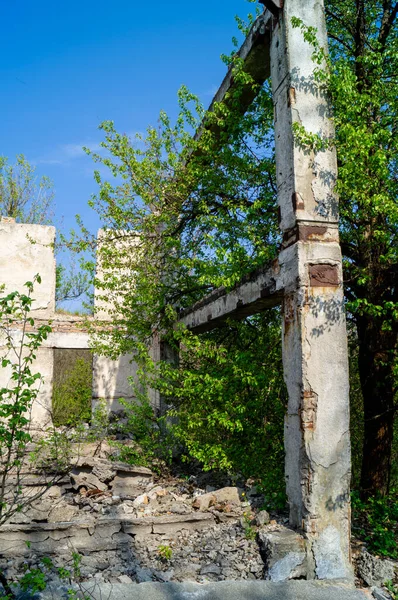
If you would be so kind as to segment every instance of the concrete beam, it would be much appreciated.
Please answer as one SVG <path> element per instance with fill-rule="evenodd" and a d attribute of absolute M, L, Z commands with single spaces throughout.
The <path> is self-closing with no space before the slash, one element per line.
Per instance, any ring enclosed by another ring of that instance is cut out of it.
<path fill-rule="evenodd" d="M 282 8 L 283 0 L 259 0 L 259 2 L 265 6 L 265 8 L 269 10 L 274 16 L 278 16 L 279 14 L 279 10 Z"/>
<path fill-rule="evenodd" d="M 267 10 L 255 20 L 244 42 L 236 55 L 236 56 L 244 61 L 244 69 L 252 78 L 260 87 L 270 75 L 270 47 L 272 14 Z M 229 69 L 211 103 L 208 109 L 210 113 L 214 111 L 217 103 L 224 103 L 228 106 L 232 103 L 233 93 L 236 86 L 234 79 L 234 69 L 232 64 Z M 257 92 L 250 83 L 242 91 L 240 98 L 239 107 L 241 114 L 244 114 L 256 96 Z M 204 122 L 195 135 L 195 139 L 198 140 L 205 129 L 217 130 L 214 124 L 210 125 L 205 116 Z"/>
<path fill-rule="evenodd" d="M 180 322 L 184 323 L 187 327 L 196 333 L 201 333 L 219 327 L 228 319 L 241 320 L 249 316 L 263 311 L 282 302 L 283 293 L 282 280 L 278 261 L 274 261 L 273 265 L 262 267 L 245 276 L 237 286 L 228 292 L 224 287 L 219 288 L 189 308 L 180 312 Z"/>

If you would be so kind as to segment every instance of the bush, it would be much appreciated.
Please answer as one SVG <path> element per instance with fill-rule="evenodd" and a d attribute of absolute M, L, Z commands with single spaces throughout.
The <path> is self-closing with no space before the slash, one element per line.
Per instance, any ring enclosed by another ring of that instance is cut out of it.
<path fill-rule="evenodd" d="M 77 425 L 80 423 L 90 421 L 91 417 L 92 387 L 92 367 L 91 362 L 83 358 L 77 358 L 69 370 L 65 372 L 62 378 L 58 382 L 54 382 L 53 395 L 53 421 L 56 426 Z"/>
<path fill-rule="evenodd" d="M 136 390 L 137 399 L 133 401 L 119 400 L 125 409 L 126 423 L 119 429 L 131 439 L 128 444 L 113 442 L 119 451 L 118 459 L 131 464 L 149 467 L 158 472 L 171 463 L 175 441 L 173 434 L 173 427 L 169 428 L 167 424 L 167 416 L 161 417 L 156 415 L 153 408 L 145 395 Z"/>
<path fill-rule="evenodd" d="M 372 497 L 365 501 L 361 500 L 357 492 L 353 492 L 352 497 L 353 519 L 353 533 L 367 543 L 368 548 L 371 552 L 394 559 L 398 559 L 398 549 L 397 545 L 398 533 L 398 489 L 392 489 L 388 495 L 384 497 L 380 496 Z"/>
<path fill-rule="evenodd" d="M 165 444 L 166 437 L 172 435 L 174 447 L 182 451 L 182 460 L 197 460 L 205 471 L 215 470 L 227 472 L 231 475 L 258 480 L 271 503 L 277 498 L 277 505 L 285 504 L 283 426 L 286 403 L 286 390 L 283 382 L 280 326 L 280 311 L 276 309 L 252 317 L 241 323 L 231 323 L 221 329 L 198 337 L 183 330 L 176 331 L 169 343 L 179 346 L 179 363 L 161 362 L 152 369 L 142 370 L 140 383 L 144 389 L 156 388 L 169 406 L 166 418 L 155 423 L 152 409 L 142 393 L 141 407 L 136 407 L 130 417 L 134 438 L 140 444 L 156 446 L 162 450 L 170 447 Z M 147 428 L 140 429 L 145 422 Z"/>

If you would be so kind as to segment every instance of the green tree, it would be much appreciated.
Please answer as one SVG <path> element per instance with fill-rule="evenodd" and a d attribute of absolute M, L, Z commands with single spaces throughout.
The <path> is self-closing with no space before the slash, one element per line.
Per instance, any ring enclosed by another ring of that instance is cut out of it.
<path fill-rule="evenodd" d="M 158 129 L 150 128 L 146 137 L 136 147 L 126 136 L 118 134 L 111 122 L 104 123 L 106 157 L 93 154 L 94 160 L 109 167 L 112 177 L 108 180 L 95 173 L 100 192 L 90 201 L 108 228 L 108 238 L 98 247 L 102 274 L 96 281 L 105 301 L 111 300 L 115 326 L 111 333 L 104 331 L 97 336 L 97 349 L 115 354 L 132 350 L 142 357 L 150 340 L 172 329 L 177 307 L 186 307 L 221 285 L 231 288 L 245 273 L 275 257 L 279 236 L 277 227 L 274 174 L 272 104 L 268 82 L 260 90 L 245 72 L 238 58 L 224 58 L 234 71 L 235 88 L 222 104 L 215 105 L 212 113 L 206 114 L 196 98 L 183 88 L 179 93 L 180 113 L 174 125 L 162 112 Z M 364 436 L 361 485 L 365 494 L 388 490 L 396 403 L 398 321 L 397 316 L 397 117 L 397 4 L 389 0 L 326 0 L 326 7 L 330 40 L 329 70 L 318 71 L 319 85 L 328 85 L 333 101 L 340 172 L 341 234 L 349 315 L 356 327 L 359 373 L 364 405 Z M 242 91 L 249 84 L 257 94 L 248 111 L 242 117 L 239 105 Z M 303 29 L 303 33 L 314 46 L 314 61 L 324 57 L 324 51 L 316 46 L 316 31 Z M 190 379 L 191 392 L 202 403 L 207 401 L 196 379 Z M 92 243 L 87 235 L 82 245 L 85 249 Z M 190 346 L 189 340 L 178 339 L 180 344 Z M 245 24 L 239 21 L 240 28 L 245 32 Z M 201 135 L 191 136 L 196 129 Z M 248 319 L 243 326 L 251 327 Z"/>
<path fill-rule="evenodd" d="M 192 130 L 199 128 L 204 112 L 197 99 L 184 88 L 179 91 L 180 115 L 174 125 L 162 112 L 159 129 L 149 128 L 147 138 L 135 147 L 126 136 L 117 133 L 112 123 L 103 123 L 105 155 L 93 155 L 94 160 L 107 164 L 115 178 L 105 179 L 96 171 L 100 192 L 91 202 L 108 228 L 97 245 L 97 271 L 95 280 L 99 313 L 108 305 L 114 326 L 95 330 L 95 350 L 115 357 L 120 353 L 135 352 L 152 385 L 168 398 L 181 423 L 176 432 L 190 455 L 200 460 L 205 467 L 238 469 L 247 476 L 265 474 L 265 463 L 258 460 L 258 451 L 266 456 L 275 441 L 274 462 L 278 462 L 280 476 L 274 479 L 282 482 L 281 417 L 283 410 L 281 371 L 280 342 L 275 343 L 275 314 L 251 319 L 239 326 L 230 325 L 220 334 L 216 332 L 199 337 L 182 330 L 173 330 L 177 307 L 186 307 L 220 285 L 233 286 L 244 274 L 274 258 L 279 237 L 275 196 L 271 99 L 269 87 L 258 89 L 257 101 L 242 118 L 238 99 L 248 80 L 240 62 L 235 62 L 235 81 L 240 83 L 230 101 L 230 107 L 218 106 L 214 115 L 206 115 L 207 125 L 199 141 L 192 138 Z M 152 364 L 147 350 L 152 340 L 167 332 L 171 345 L 180 345 L 180 361 L 177 365 Z M 269 361 L 270 339 L 279 361 Z M 79 247 L 86 250 L 94 242 L 88 235 Z M 279 415 L 274 425 L 268 418 L 273 412 Z M 246 460 L 241 459 L 243 447 L 246 451 Z"/>
<path fill-rule="evenodd" d="M 83 422 L 89 422 L 91 418 L 92 384 L 92 360 L 77 355 L 76 360 L 70 362 L 68 370 L 62 373 L 62 377 L 58 377 L 53 386 L 53 421 L 56 426 L 76 426 Z"/>
<path fill-rule="evenodd" d="M 57 264 L 56 269 L 56 291 L 55 298 L 58 307 L 63 302 L 73 300 L 80 298 L 87 293 L 91 285 L 88 273 L 82 270 L 77 269 L 74 263 L 72 261 L 69 265 L 68 270 L 64 264 Z"/>
<path fill-rule="evenodd" d="M 44 225 L 51 224 L 53 217 L 53 211 L 54 191 L 52 182 L 48 177 L 44 176 L 38 179 L 35 173 L 35 168 L 26 159 L 23 154 L 17 155 L 15 164 L 9 164 L 6 157 L 0 155 L 0 211 L 1 215 L 11 217 L 22 223 L 34 223 Z"/>
<path fill-rule="evenodd" d="M 357 328 L 359 373 L 364 403 L 364 433 L 361 487 L 365 494 L 388 491 L 391 466 L 391 454 L 394 432 L 394 418 L 397 410 L 398 272 L 398 138 L 397 134 L 398 114 L 398 3 L 392 0 L 326 0 L 326 9 L 331 61 L 331 70 L 328 82 L 332 96 L 335 116 L 339 167 L 339 183 L 341 226 L 341 241 L 344 258 L 345 288 L 349 311 Z"/>

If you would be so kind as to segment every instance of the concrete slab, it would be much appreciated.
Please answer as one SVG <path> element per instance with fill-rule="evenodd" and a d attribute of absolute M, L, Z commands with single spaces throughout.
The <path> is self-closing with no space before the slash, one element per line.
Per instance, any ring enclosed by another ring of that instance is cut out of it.
<path fill-rule="evenodd" d="M 302 580 L 277 583 L 265 581 L 227 581 L 207 584 L 187 583 L 152 583 L 130 584 L 85 584 L 92 600 L 108 599 L 117 600 L 369 600 L 370 594 L 343 584 L 303 581 Z"/>

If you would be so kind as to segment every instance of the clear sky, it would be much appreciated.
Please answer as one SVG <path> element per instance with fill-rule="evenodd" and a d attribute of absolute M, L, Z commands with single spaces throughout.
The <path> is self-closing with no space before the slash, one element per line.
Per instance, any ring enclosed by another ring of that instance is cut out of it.
<path fill-rule="evenodd" d="M 176 114 L 176 91 L 184 83 L 208 105 L 227 69 L 220 59 L 221 52 L 229 53 L 232 48 L 231 39 L 237 32 L 234 14 L 245 16 L 255 8 L 245 0 L 203 0 L 199 2 L 124 0 L 72 0 L 57 2 L 53 0 L 0 0 L 1 13 L 0 38 L 0 112 L 1 116 L 0 153 L 14 160 L 16 153 L 23 153 L 37 168 L 37 173 L 48 175 L 54 182 L 56 193 L 56 224 L 66 231 L 74 226 L 74 215 L 79 212 L 90 230 L 95 231 L 99 225 L 93 212 L 87 206 L 87 201 L 96 188 L 93 178 L 93 162 L 80 150 L 84 144 L 94 149 L 102 138 L 97 125 L 104 120 L 114 120 L 118 130 L 127 133 L 142 131 L 150 124 L 156 124 L 158 112 L 163 109 L 171 115 Z"/>

